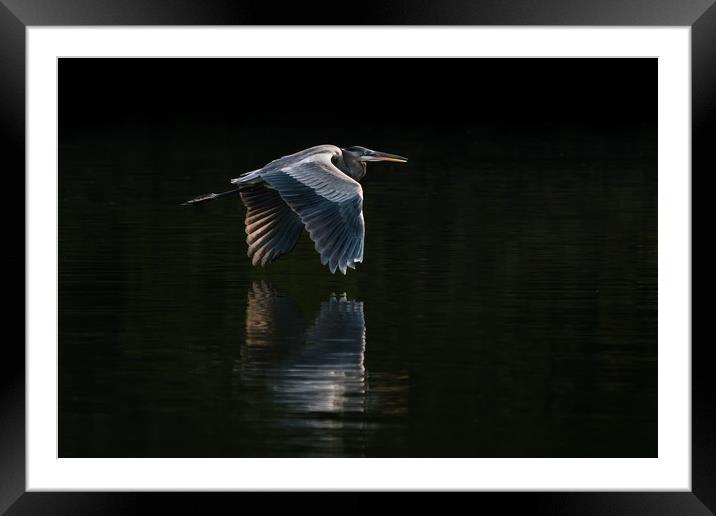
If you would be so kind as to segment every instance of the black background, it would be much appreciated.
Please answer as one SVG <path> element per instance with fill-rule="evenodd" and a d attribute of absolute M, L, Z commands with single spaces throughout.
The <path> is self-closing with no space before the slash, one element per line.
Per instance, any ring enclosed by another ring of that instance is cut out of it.
<path fill-rule="evenodd" d="M 325 66 L 315 67 L 315 60 L 266 60 L 259 74 L 243 70 L 239 59 L 233 67 L 225 66 L 221 59 L 199 59 L 188 65 L 184 59 L 144 60 L 108 59 L 87 61 L 83 59 L 64 60 L 61 68 L 59 100 L 62 129 L 92 124 L 113 124 L 141 116 L 142 120 L 164 121 L 169 117 L 227 118 L 233 115 L 263 120 L 271 117 L 277 129 L 286 114 L 317 126 L 346 118 L 396 125 L 425 121 L 449 124 L 478 120 L 525 123 L 531 122 L 554 123 L 569 121 L 604 127 L 655 121 L 657 94 L 656 83 L 657 59 L 481 59 L 479 66 L 454 66 L 450 59 L 435 59 L 429 67 L 403 66 L 360 59 L 324 60 Z M 367 81 L 380 83 L 380 87 L 363 87 Z M 297 102 L 304 92 L 309 101 Z"/>

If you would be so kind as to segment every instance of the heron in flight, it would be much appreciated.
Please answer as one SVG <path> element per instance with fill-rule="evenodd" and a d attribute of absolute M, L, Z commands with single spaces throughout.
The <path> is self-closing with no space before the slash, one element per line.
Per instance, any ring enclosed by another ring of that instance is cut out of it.
<path fill-rule="evenodd" d="M 262 168 L 242 174 L 230 182 L 238 187 L 220 194 L 213 193 L 200 196 L 182 204 L 193 205 L 238 191 L 246 208 L 245 228 L 247 235 L 248 253 L 253 265 L 266 265 L 294 249 L 304 226 L 314 244 L 323 264 L 328 266 L 332 274 L 339 270 L 345 275 L 348 267 L 355 269 L 355 264 L 363 260 L 365 225 L 362 211 L 363 193 L 359 181 L 366 175 L 366 162 L 381 161 L 404 163 L 408 159 L 397 155 L 375 151 L 359 146 L 342 148 L 332 145 L 319 145 L 272 161 Z"/>

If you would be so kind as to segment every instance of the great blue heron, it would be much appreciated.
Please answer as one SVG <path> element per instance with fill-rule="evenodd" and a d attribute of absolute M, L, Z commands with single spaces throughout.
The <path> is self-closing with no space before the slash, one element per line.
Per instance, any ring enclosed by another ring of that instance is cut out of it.
<path fill-rule="evenodd" d="M 342 148 L 332 145 L 319 145 L 272 161 L 262 168 L 241 175 L 230 182 L 239 187 L 219 194 L 212 193 L 201 196 L 182 204 L 196 204 L 238 191 L 247 209 L 245 221 L 249 257 L 254 265 L 266 265 L 294 248 L 304 226 L 314 244 L 323 265 L 327 265 L 332 273 L 339 269 L 344 275 L 348 267 L 355 268 L 355 264 L 363 260 L 365 226 L 362 210 L 363 193 L 359 181 L 366 175 L 366 162 L 375 161 L 407 162 L 407 158 L 358 146 Z"/>

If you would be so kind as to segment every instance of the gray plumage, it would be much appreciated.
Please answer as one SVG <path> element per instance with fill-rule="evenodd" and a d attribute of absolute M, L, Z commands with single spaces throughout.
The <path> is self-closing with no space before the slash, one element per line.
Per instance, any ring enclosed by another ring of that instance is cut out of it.
<path fill-rule="evenodd" d="M 243 174 L 233 180 L 247 209 L 245 224 L 249 256 L 253 265 L 266 265 L 294 249 L 304 226 L 307 231 L 323 264 L 334 274 L 337 269 L 344 273 L 363 260 L 365 228 L 363 212 L 363 192 L 359 181 L 366 175 L 366 161 L 383 161 L 406 162 L 405 158 L 396 155 L 374 151 L 361 147 L 340 148 L 333 145 L 320 145 L 275 160 L 260 169 Z M 192 204 L 213 199 L 224 194 L 207 194 L 184 204 Z"/>
<path fill-rule="evenodd" d="M 246 226 L 248 253 L 254 265 L 259 264 L 264 265 L 293 249 L 300 235 L 300 227 L 305 226 L 321 258 L 321 263 L 334 272 L 338 269 L 345 274 L 347 267 L 355 268 L 355 263 L 362 261 L 365 226 L 362 210 L 363 194 L 360 184 L 337 168 L 332 160 L 342 157 L 342 150 L 332 145 L 321 145 L 275 160 L 261 169 L 232 180 L 233 184 L 248 185 L 248 189 L 240 192 L 242 200 L 247 207 Z"/>

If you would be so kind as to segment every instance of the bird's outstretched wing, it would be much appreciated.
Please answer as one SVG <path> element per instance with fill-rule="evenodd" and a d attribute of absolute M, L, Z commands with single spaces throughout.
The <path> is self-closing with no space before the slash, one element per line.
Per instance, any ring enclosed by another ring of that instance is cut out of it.
<path fill-rule="evenodd" d="M 348 267 L 355 268 L 355 262 L 362 262 L 364 246 L 364 220 L 362 212 L 363 195 L 360 184 L 342 172 L 330 160 L 341 153 L 340 148 L 330 145 L 321 145 L 275 161 L 263 168 L 258 173 L 263 180 L 280 195 L 285 202 L 300 218 L 321 257 L 321 263 L 328 266 L 333 274 L 338 268 L 344 275 Z"/>
<path fill-rule="evenodd" d="M 253 265 L 264 265 L 291 251 L 295 246 L 303 228 L 303 223 L 295 212 L 288 206 L 277 192 L 264 185 L 260 184 L 240 191 L 241 198 L 247 209 L 245 221 L 245 228 L 247 235 L 248 255 L 252 260 Z"/>

